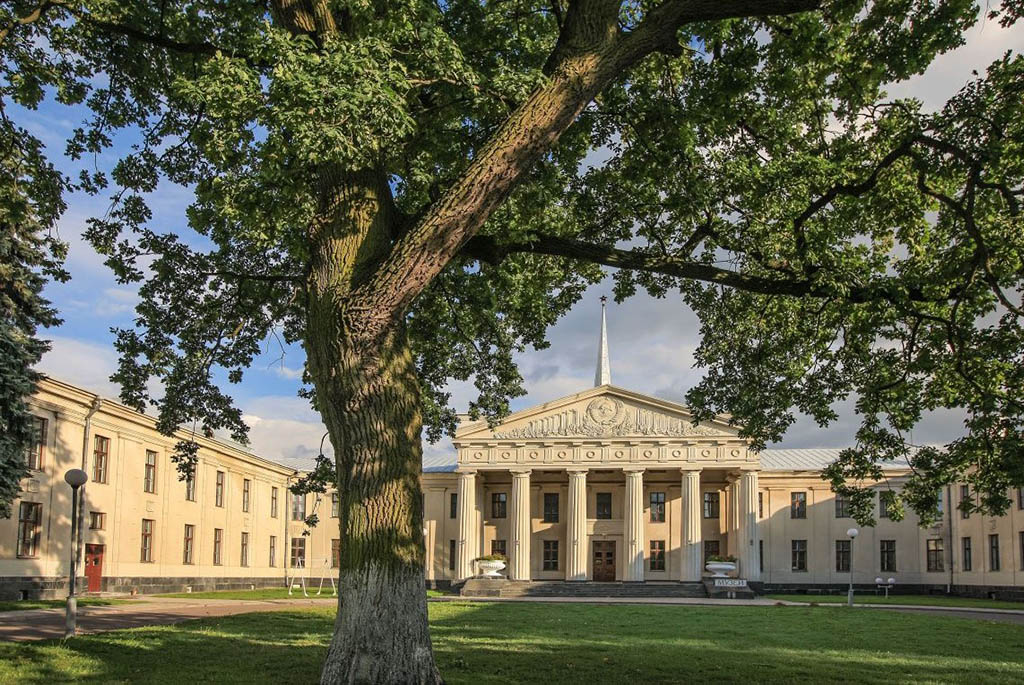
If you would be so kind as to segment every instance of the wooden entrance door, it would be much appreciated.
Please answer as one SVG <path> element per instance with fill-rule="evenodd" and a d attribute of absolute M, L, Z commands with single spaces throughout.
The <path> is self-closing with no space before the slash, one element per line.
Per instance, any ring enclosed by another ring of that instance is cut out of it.
<path fill-rule="evenodd" d="M 615 541 L 593 541 L 593 580 L 607 582 L 615 581 Z"/>
<path fill-rule="evenodd" d="M 85 575 L 87 579 L 87 592 L 101 592 L 102 569 L 104 550 L 104 545 L 94 544 L 87 544 L 85 554 Z"/>

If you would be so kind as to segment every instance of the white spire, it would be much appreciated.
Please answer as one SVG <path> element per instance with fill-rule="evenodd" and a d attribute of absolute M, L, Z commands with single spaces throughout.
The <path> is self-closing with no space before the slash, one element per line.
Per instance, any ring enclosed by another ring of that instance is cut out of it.
<path fill-rule="evenodd" d="M 595 377 L 595 387 L 611 384 L 611 376 L 607 336 L 606 313 L 606 303 L 607 297 L 603 296 L 600 298 L 602 303 L 601 320 L 601 326 L 598 355 Z"/>

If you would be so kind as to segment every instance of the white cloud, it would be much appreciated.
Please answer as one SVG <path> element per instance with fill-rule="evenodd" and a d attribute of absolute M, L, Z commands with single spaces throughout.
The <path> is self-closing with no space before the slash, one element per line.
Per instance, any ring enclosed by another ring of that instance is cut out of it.
<path fill-rule="evenodd" d="M 67 382 L 108 398 L 117 398 L 120 391 L 119 387 L 108 379 L 117 366 L 117 355 L 110 345 L 96 344 L 59 336 L 44 336 L 51 341 L 51 350 L 45 354 L 36 369 L 59 380 Z"/>

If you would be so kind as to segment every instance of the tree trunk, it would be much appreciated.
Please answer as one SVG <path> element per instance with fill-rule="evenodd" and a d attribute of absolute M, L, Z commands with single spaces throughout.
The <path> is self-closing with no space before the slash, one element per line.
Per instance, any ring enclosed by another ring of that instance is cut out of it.
<path fill-rule="evenodd" d="M 339 499 L 340 552 L 339 601 L 335 630 L 322 675 L 322 683 L 442 683 L 434 662 L 428 628 L 424 573 L 425 557 L 420 479 L 422 464 L 420 392 L 413 358 L 403 318 L 382 327 L 371 308 L 351 297 L 352 284 L 380 250 L 385 248 L 391 206 L 385 179 L 378 174 L 334 174 L 324 171 L 322 205 L 333 218 L 313 229 L 311 269 L 307 284 L 307 314 L 305 344 L 308 368 L 316 391 L 315 403 L 327 427 L 335 453 Z"/>

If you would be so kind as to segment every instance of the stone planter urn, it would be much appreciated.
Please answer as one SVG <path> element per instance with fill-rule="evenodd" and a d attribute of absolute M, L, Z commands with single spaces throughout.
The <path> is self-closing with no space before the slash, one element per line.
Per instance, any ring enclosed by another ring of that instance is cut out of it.
<path fill-rule="evenodd" d="M 504 561 L 496 560 L 477 561 L 480 572 L 484 578 L 495 579 L 499 579 L 503 577 L 499 573 L 507 566 Z"/>
<path fill-rule="evenodd" d="M 705 566 L 706 570 L 712 573 L 712 577 L 719 578 L 727 577 L 727 574 L 732 573 L 736 571 L 736 563 L 728 561 L 710 561 Z"/>

